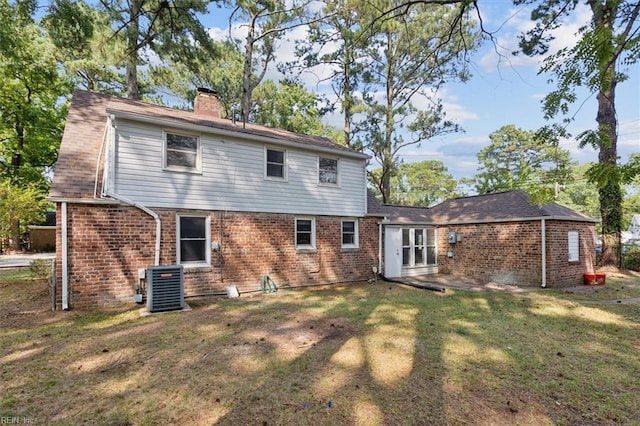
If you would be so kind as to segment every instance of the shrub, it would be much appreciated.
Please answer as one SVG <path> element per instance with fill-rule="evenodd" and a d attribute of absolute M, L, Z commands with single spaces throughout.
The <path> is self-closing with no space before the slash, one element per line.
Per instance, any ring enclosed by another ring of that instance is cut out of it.
<path fill-rule="evenodd" d="M 623 252 L 623 257 L 622 261 L 624 268 L 636 271 L 640 271 L 640 246 L 633 245 L 627 250 Z"/>

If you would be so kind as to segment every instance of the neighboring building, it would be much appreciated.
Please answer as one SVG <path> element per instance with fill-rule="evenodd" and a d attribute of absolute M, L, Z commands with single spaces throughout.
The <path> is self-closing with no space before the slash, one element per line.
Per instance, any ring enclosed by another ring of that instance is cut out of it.
<path fill-rule="evenodd" d="M 130 303 L 142 283 L 139 271 L 153 265 L 184 265 L 184 283 L 186 296 L 224 294 L 228 284 L 236 285 L 240 292 L 260 290 L 260 279 L 268 274 L 280 287 L 368 280 L 379 270 L 389 278 L 446 271 L 509 284 L 560 286 L 579 284 L 584 273 L 594 271 L 595 220 L 554 204 L 541 207 L 529 204 L 528 196 L 519 191 L 449 200 L 431 209 L 380 205 L 367 191 L 366 167 L 369 156 L 321 138 L 220 119 L 218 99 L 210 92 L 199 91 L 193 113 L 84 91 L 74 91 L 50 194 L 57 207 L 56 246 L 57 304 L 64 309 L 100 307 Z"/>
<path fill-rule="evenodd" d="M 51 252 L 55 251 L 56 233 L 56 221 L 55 212 L 47 212 L 45 220 L 43 222 L 36 225 L 31 225 L 28 227 L 29 231 L 29 235 L 28 239 L 29 243 L 29 251 L 36 252 Z"/>
<path fill-rule="evenodd" d="M 375 205 L 375 199 L 369 202 L 369 210 L 385 216 L 384 249 L 384 274 L 390 277 L 407 276 L 438 272 L 459 274 L 485 281 L 524 286 L 537 286 L 562 287 L 582 284 L 583 274 L 595 270 L 595 219 L 553 203 L 540 206 L 530 203 L 529 196 L 521 190 L 451 199 L 429 209 L 412 207 Z"/>

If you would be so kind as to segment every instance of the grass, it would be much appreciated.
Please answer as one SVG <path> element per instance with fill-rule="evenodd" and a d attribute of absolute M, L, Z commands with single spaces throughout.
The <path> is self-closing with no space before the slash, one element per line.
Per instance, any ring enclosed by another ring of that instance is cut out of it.
<path fill-rule="evenodd" d="M 172 423 L 214 424 L 379 425 L 395 424 L 550 425 L 639 425 L 637 399 L 640 392 L 640 304 L 585 303 L 587 295 L 544 291 L 521 294 L 454 290 L 439 293 L 380 282 L 285 291 L 274 294 L 190 301 L 193 311 L 141 317 L 138 311 L 70 312 L 46 312 L 47 296 L 37 282 L 0 284 L 0 304 L 11 303 L 0 308 L 0 417 L 25 417 L 41 424 L 156 425 Z M 608 278 L 606 287 L 640 285 L 636 277 Z M 32 294 L 41 294 L 39 303 Z"/>

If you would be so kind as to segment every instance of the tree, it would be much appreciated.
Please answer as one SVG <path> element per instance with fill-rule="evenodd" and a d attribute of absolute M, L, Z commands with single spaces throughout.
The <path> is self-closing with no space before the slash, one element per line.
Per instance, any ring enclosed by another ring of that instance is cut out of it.
<path fill-rule="evenodd" d="M 57 151 L 61 138 L 66 110 L 65 96 L 69 94 L 71 88 L 67 81 L 59 77 L 52 44 L 34 21 L 32 17 L 35 11 L 35 2 L 18 1 L 12 6 L 5 0 L 0 0 L 0 179 L 7 179 L 13 184 L 34 184 L 43 191 L 48 190 L 48 182 L 46 173 L 51 171 L 57 156 Z"/>
<path fill-rule="evenodd" d="M 321 66 L 330 73 L 320 81 L 330 81 L 340 107 L 343 118 L 343 134 L 341 138 L 346 146 L 360 151 L 363 147 L 353 139 L 352 125 L 356 113 L 361 112 L 360 105 L 360 100 L 356 95 L 359 85 L 363 65 L 360 60 L 367 42 L 365 31 L 369 23 L 362 21 L 359 9 L 361 6 L 358 0 L 341 0 L 337 1 L 325 1 L 322 11 L 323 18 L 319 21 L 309 25 L 308 37 L 303 40 L 298 40 L 296 44 L 296 54 L 299 63 L 290 63 L 283 66 L 280 70 L 297 69 L 301 72 Z"/>
<path fill-rule="evenodd" d="M 124 69 L 125 75 L 116 79 L 126 81 L 126 93 L 130 99 L 140 99 L 143 93 L 138 76 L 138 67 L 150 64 L 150 55 L 155 54 L 162 60 L 171 59 L 175 62 L 191 64 L 197 52 L 204 51 L 211 55 L 216 54 L 207 32 L 196 15 L 206 13 L 210 0 L 99 0 L 97 11 L 92 9 L 82 0 L 54 0 L 45 21 L 50 32 L 60 44 L 67 43 L 65 51 L 79 57 L 86 65 L 83 78 L 91 84 L 95 79 L 102 80 L 102 76 L 113 76 L 113 68 L 119 73 Z M 109 64 L 104 63 L 104 58 L 114 62 Z M 67 64 L 70 69 L 78 66 L 73 64 Z"/>
<path fill-rule="evenodd" d="M 275 57 L 276 44 L 284 35 L 286 31 L 304 23 L 304 18 L 306 11 L 306 3 L 299 4 L 295 1 L 289 2 L 282 0 L 234 0 L 232 3 L 234 7 L 229 20 L 231 29 L 233 22 L 239 22 L 248 29 L 243 46 L 243 63 L 241 109 L 241 119 L 244 123 L 248 122 L 251 112 L 253 91 L 264 78 L 269 66 Z M 235 44 L 240 44 L 240 40 L 234 40 Z"/>
<path fill-rule="evenodd" d="M 475 178 L 477 192 L 483 194 L 514 189 L 523 189 L 531 194 L 536 201 L 549 201 L 553 199 L 559 185 L 563 185 L 571 180 L 570 159 L 569 152 L 540 138 L 535 132 L 522 130 L 512 125 L 506 125 L 489 135 L 491 142 L 476 155 L 480 164 L 479 171 Z"/>
<path fill-rule="evenodd" d="M 181 107 L 189 108 L 193 106 L 193 101 L 197 92 L 197 88 L 202 87 L 215 91 L 223 109 L 222 116 L 231 118 L 235 111 L 240 111 L 240 103 L 242 95 L 242 74 L 244 65 L 242 52 L 232 43 L 228 41 L 214 42 L 219 56 L 199 55 L 190 66 L 179 62 L 169 61 L 165 64 L 151 67 L 150 76 L 154 84 L 165 89 L 186 102 Z"/>
<path fill-rule="evenodd" d="M 316 94 L 309 92 L 301 84 L 285 81 L 278 84 L 271 80 L 266 80 L 255 89 L 252 109 L 251 120 L 258 124 L 305 134 L 322 136 L 326 134 L 327 126 L 322 123 L 322 116 L 326 110 L 321 107 L 321 98 Z"/>
<path fill-rule="evenodd" d="M 392 178 L 391 183 L 390 203 L 412 206 L 423 206 L 428 207 L 443 201 L 457 196 L 456 189 L 457 183 L 444 164 L 438 160 L 426 160 L 421 162 L 409 163 L 402 163 L 399 167 L 397 174 Z"/>
<path fill-rule="evenodd" d="M 592 162 L 580 165 L 572 165 L 571 170 L 572 180 L 566 183 L 561 186 L 555 201 L 560 204 L 590 216 L 599 220 L 600 217 L 597 188 L 587 180 L 587 171 L 593 166 Z"/>
<path fill-rule="evenodd" d="M 50 3 L 46 16 L 40 21 L 42 26 L 56 48 L 55 55 L 65 73 L 65 77 L 73 82 L 75 86 L 92 91 L 123 96 L 126 92 L 127 84 L 126 77 L 120 73 L 117 67 L 121 62 L 121 57 L 126 48 L 121 40 L 114 37 L 107 14 L 80 1 L 68 0 L 55 0 Z"/>
<path fill-rule="evenodd" d="M 438 87 L 445 82 L 454 79 L 467 80 L 468 74 L 464 54 L 476 48 L 478 38 L 472 34 L 472 22 L 457 7 L 424 4 L 415 6 L 403 16 L 374 20 L 380 9 L 373 6 L 367 12 L 373 23 L 369 28 L 370 33 L 365 54 L 362 78 L 364 85 L 362 91 L 364 110 L 363 117 L 358 123 L 358 137 L 365 148 L 381 166 L 380 174 L 370 174 L 370 181 L 380 192 L 384 203 L 390 199 L 390 181 L 397 167 L 399 152 L 404 148 L 421 143 L 437 136 L 461 130 L 456 124 L 446 119 L 441 102 L 437 96 Z M 424 103 L 419 109 L 414 105 L 419 98 Z"/>
<path fill-rule="evenodd" d="M 615 101 L 617 85 L 626 79 L 626 74 L 619 67 L 628 67 L 636 63 L 640 55 L 640 2 L 617 0 L 590 0 L 585 2 L 591 15 L 590 22 L 581 28 L 576 36 L 576 44 L 572 47 L 566 47 L 546 58 L 540 72 L 553 74 L 558 88 L 546 96 L 543 103 L 544 116 L 549 119 L 564 114 L 566 122 L 571 122 L 570 105 L 578 100 L 576 89 L 583 86 L 597 98 L 596 129 L 581 133 L 578 137 L 581 146 L 591 145 L 598 150 L 598 162 L 588 173 L 589 179 L 598 186 L 603 237 L 603 248 L 601 262 L 602 266 L 617 266 L 621 265 L 620 240 L 622 213 L 623 186 L 637 168 L 629 166 L 625 168 L 618 165 L 617 144 L 617 130 L 618 126 Z M 562 26 L 564 19 L 577 12 L 578 1 L 558 0 L 514 0 L 515 4 L 536 4 L 531 16 L 536 23 L 534 28 L 521 36 L 520 45 L 522 52 L 531 56 L 549 53 L 549 43 L 553 38 L 552 31 Z"/>

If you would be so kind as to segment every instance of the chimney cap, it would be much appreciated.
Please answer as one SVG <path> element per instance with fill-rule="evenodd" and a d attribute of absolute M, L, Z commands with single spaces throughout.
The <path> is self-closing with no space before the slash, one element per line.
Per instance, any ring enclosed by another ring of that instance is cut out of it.
<path fill-rule="evenodd" d="M 202 93 L 209 94 L 217 95 L 217 92 L 214 90 L 208 88 L 202 87 L 198 87 L 197 90 L 198 93 Z"/>

